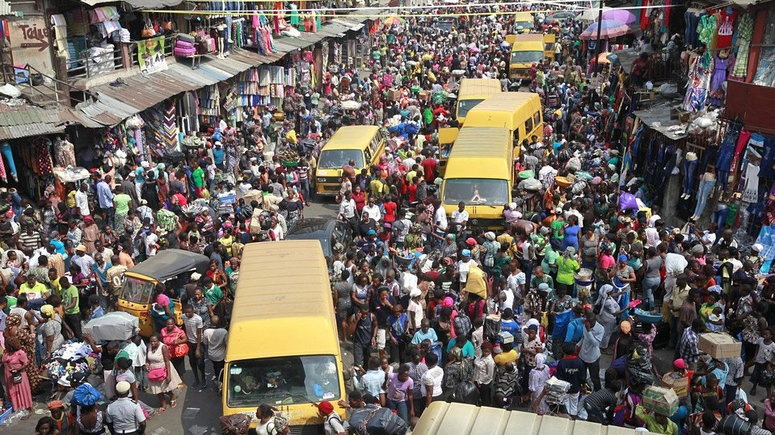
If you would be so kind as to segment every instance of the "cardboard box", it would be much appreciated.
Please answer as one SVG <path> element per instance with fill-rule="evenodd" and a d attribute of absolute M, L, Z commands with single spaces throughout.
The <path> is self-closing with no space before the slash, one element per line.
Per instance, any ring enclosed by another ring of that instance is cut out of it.
<path fill-rule="evenodd" d="M 698 349 L 702 352 L 706 353 L 712 357 L 718 359 L 736 357 L 741 355 L 742 344 L 727 333 L 712 332 L 700 334 L 698 344 Z"/>
<path fill-rule="evenodd" d="M 420 90 L 418 94 L 418 98 L 419 100 L 427 102 L 430 101 L 430 92 L 426 90 Z"/>
<path fill-rule="evenodd" d="M 647 409 L 660 415 L 669 416 L 673 415 L 678 409 L 679 398 L 673 389 L 653 386 L 649 386 L 644 391 L 642 398 L 642 403 Z"/>
<path fill-rule="evenodd" d="M 675 392 L 678 397 L 684 397 L 688 395 L 689 391 L 689 379 L 685 376 L 679 373 L 671 372 L 665 374 L 662 378 L 662 382 L 666 385 L 667 388 L 671 388 Z"/>
<path fill-rule="evenodd" d="M 390 101 L 396 101 L 400 98 L 401 94 L 400 90 L 396 89 L 390 89 L 388 90 L 387 91 L 387 99 Z"/>

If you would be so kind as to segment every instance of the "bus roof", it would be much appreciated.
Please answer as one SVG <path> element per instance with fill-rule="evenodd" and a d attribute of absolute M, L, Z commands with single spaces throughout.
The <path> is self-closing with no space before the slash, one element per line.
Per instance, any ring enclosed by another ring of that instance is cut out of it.
<path fill-rule="evenodd" d="M 488 97 L 494 94 L 501 92 L 501 84 L 499 80 L 495 79 L 478 79 L 464 78 L 461 82 L 457 98 L 460 100 L 464 100 L 469 98 L 484 97 Z"/>
<path fill-rule="evenodd" d="M 520 411 L 512 411 L 491 407 L 478 407 L 470 404 L 450 403 L 435 400 L 423 413 L 412 433 L 416 435 L 439 435 L 443 434 L 478 435 L 496 435 L 517 433 L 527 435 L 549 434 L 558 435 L 634 435 L 639 433 L 635 429 L 613 426 L 605 426 L 601 424 L 546 415 L 542 416 L 537 414 Z"/>
<path fill-rule="evenodd" d="M 511 136 L 508 129 L 494 127 L 466 127 L 461 129 L 451 151 L 445 172 L 446 176 L 450 178 L 482 178 L 480 174 L 474 174 L 478 167 L 495 178 L 510 174 L 512 158 Z"/>
<path fill-rule="evenodd" d="M 518 112 L 524 107 L 529 104 L 534 105 L 540 112 L 540 99 L 537 93 L 521 92 L 506 92 L 493 95 L 477 105 L 467 113 L 465 127 L 497 127 L 506 128 L 513 131 L 518 129 L 523 120 L 517 116 Z M 528 116 L 532 115 L 536 111 L 531 109 Z"/>
<path fill-rule="evenodd" d="M 241 263 L 239 280 L 233 309 L 226 356 L 226 361 L 279 356 L 333 354 L 338 353 L 338 341 L 331 290 L 326 261 L 319 242 L 315 240 L 295 240 L 287 241 L 247 244 L 244 249 Z M 271 346 L 261 344 L 262 339 L 276 344 Z"/>
<path fill-rule="evenodd" d="M 344 126 L 338 129 L 328 142 L 324 145 L 323 150 L 340 149 L 360 149 L 366 147 L 380 128 L 377 126 L 369 126 L 364 125 L 360 126 Z"/>
<path fill-rule="evenodd" d="M 519 22 L 522 21 L 532 21 L 533 17 L 532 13 L 522 11 L 524 12 L 515 12 L 514 15 L 515 21 Z"/>

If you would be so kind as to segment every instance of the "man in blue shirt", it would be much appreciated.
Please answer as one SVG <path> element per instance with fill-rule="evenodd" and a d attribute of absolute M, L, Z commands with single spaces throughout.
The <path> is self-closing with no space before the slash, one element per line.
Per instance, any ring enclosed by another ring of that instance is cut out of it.
<path fill-rule="evenodd" d="M 423 341 L 428 340 L 431 342 L 431 345 L 439 340 L 435 330 L 430 327 L 430 321 L 426 318 L 421 319 L 421 328 L 416 331 L 411 341 L 412 344 L 418 345 L 422 343 Z"/>
<path fill-rule="evenodd" d="M 110 183 L 112 179 L 110 175 L 106 175 L 103 179 L 99 172 L 95 172 L 94 176 L 96 180 L 99 180 L 96 185 L 97 194 L 99 207 L 103 215 L 103 220 L 104 224 L 112 227 L 114 224 L 114 211 L 115 211 L 113 199 L 114 195 L 110 187 Z"/>

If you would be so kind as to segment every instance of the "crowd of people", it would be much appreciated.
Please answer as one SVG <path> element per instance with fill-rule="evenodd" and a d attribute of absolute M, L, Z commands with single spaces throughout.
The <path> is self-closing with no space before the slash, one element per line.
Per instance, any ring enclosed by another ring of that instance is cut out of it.
<path fill-rule="evenodd" d="M 544 106 L 544 137 L 523 141 L 514 172 L 532 171 L 539 186 L 518 183 L 512 203 L 503 205 L 503 224 L 491 229 L 474 227 L 464 204 L 448 216 L 437 194 L 440 180 L 438 128 L 457 125 L 452 104 L 461 77 L 500 79 L 504 92 L 521 88 L 508 78 L 509 47 L 505 39 L 517 26 L 510 15 L 466 15 L 462 9 L 451 32 L 439 29 L 434 18 L 412 17 L 369 34 L 373 50 L 364 69 L 345 64 L 326 74 L 320 90 L 296 89 L 281 107 L 234 126 L 224 120 L 191 140 L 201 144 L 181 162 L 153 162 L 137 159 L 116 166 L 109 158 L 84 181 L 50 193 L 38 208 L 12 190 L 4 194 L 0 228 L 0 297 L 4 400 L 29 418 L 37 395 L 51 387 L 50 415 L 38 421 L 37 433 L 143 433 L 146 419 L 175 405 L 181 387 L 205 393 L 210 385 L 218 389 L 243 244 L 282 240 L 303 217 L 312 198 L 316 154 L 340 125 L 385 125 L 390 135 L 381 163 L 357 173 L 352 165 L 344 165 L 337 217 L 349 224 L 353 238 L 339 241 L 331 259 L 331 282 L 341 336 L 354 353 L 348 416 L 338 416 L 329 402 L 318 404 L 328 434 L 360 430 L 346 421 L 365 409 L 394 409 L 396 427 L 409 428 L 432 402 L 445 400 L 559 415 L 673 435 L 686 430 L 725 433 L 736 424 L 759 434 L 775 428 L 770 392 L 775 376 L 772 322 L 775 282 L 758 283 L 759 253 L 739 245 L 731 228 L 668 227 L 655 204 L 636 213 L 619 210 L 620 187 L 640 199 L 643 191 L 638 178 L 620 180 L 621 118 L 613 107 L 619 87 L 638 87 L 650 73 L 645 56 L 623 81 L 613 66 L 592 61 L 597 54 L 580 43 L 581 24 L 570 19 L 557 24 L 546 11 L 537 12 L 534 31 L 557 33 L 554 61 L 536 62 L 523 86 L 540 95 Z M 155 332 L 146 343 L 139 335 L 125 341 L 95 342 L 82 325 L 114 309 L 126 270 L 170 247 L 208 255 L 211 267 L 180 288 L 155 288 Z M 674 354 L 673 371 L 689 379 L 677 413 L 657 415 L 641 406 L 643 390 L 660 376 L 651 362 L 660 328 L 638 316 L 661 314 Z M 41 367 L 67 345 L 86 342 L 102 377 L 97 381 L 75 373 L 60 376 L 53 386 L 41 380 Z M 728 331 L 743 338 L 743 355 L 723 360 L 710 359 L 697 349 L 699 332 Z M 259 434 L 282 432 L 269 405 L 258 408 Z M 560 401 L 546 385 L 552 376 L 571 385 Z M 758 397 L 757 386 L 767 387 L 763 417 L 746 401 Z M 286 149 L 301 155 L 297 165 L 285 165 L 279 156 Z M 139 399 L 142 390 L 158 398 L 156 410 Z M 748 400 L 739 384 L 753 366 Z M 173 311 L 182 311 L 184 325 L 175 325 Z M 345 101 L 359 102 L 357 109 L 342 109 Z M 660 43 L 652 34 L 638 42 Z M 555 182 L 557 176 L 571 181 L 567 186 Z"/>

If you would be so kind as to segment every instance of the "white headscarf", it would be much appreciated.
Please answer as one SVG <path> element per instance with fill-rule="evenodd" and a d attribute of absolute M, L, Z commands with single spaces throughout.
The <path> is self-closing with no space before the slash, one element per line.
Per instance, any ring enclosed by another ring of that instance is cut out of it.
<path fill-rule="evenodd" d="M 543 353 L 537 353 L 535 356 L 535 368 L 539 370 L 541 370 L 544 368 L 546 359 L 546 355 Z"/>

